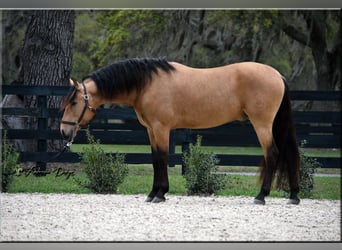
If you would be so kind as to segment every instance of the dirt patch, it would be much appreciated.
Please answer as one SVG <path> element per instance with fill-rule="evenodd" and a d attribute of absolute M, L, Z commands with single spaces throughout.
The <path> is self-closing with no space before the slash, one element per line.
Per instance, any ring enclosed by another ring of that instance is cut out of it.
<path fill-rule="evenodd" d="M 92 195 L 54 194 L 2 194 L 1 199 L 1 228 L 0 240 L 5 241 L 341 241 L 341 218 L 340 201 L 302 199 L 300 206 L 286 205 L 287 199 L 268 198 L 266 206 L 254 205 L 252 197 L 206 197 L 168 196 L 166 203 L 156 204 L 144 203 L 145 195 Z"/>

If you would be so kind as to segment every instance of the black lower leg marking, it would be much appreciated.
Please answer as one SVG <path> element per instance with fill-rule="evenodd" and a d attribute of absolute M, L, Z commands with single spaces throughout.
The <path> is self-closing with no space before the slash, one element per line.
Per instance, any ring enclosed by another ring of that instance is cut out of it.
<path fill-rule="evenodd" d="M 168 174 L 167 170 L 168 158 L 168 151 L 166 150 L 162 150 L 157 147 L 156 149 L 152 148 L 153 167 L 154 171 L 153 185 L 152 190 L 148 196 L 146 200 L 148 202 L 152 202 L 156 203 L 160 202 L 165 201 L 165 195 L 169 190 Z"/>

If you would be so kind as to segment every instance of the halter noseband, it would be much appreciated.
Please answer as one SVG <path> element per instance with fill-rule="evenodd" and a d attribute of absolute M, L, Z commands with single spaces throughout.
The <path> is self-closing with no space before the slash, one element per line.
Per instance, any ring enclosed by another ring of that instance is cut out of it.
<path fill-rule="evenodd" d="M 83 96 L 85 103 L 84 107 L 79 118 L 77 122 L 63 121 L 62 119 L 61 123 L 73 126 L 78 127 L 83 118 L 86 111 L 88 109 L 94 113 L 96 113 L 96 109 L 90 106 L 89 103 L 89 96 L 88 96 L 86 88 L 84 83 L 82 81 L 82 85 L 84 90 L 84 94 Z"/>

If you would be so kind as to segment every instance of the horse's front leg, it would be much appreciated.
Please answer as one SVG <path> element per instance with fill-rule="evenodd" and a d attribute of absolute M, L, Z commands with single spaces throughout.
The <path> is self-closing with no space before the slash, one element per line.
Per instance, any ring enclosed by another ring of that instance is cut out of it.
<path fill-rule="evenodd" d="M 152 150 L 152 158 L 154 173 L 153 183 L 152 190 L 147 197 L 146 202 L 158 203 L 165 201 L 165 195 L 169 190 L 169 185 L 167 168 L 169 155 L 169 130 L 159 130 L 156 133 L 153 129 L 148 129 L 148 132 L 151 144 Z"/>

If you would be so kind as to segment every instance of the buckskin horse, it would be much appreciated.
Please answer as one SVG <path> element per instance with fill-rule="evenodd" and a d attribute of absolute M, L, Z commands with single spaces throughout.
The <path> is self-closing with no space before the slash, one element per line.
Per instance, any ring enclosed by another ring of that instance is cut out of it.
<path fill-rule="evenodd" d="M 144 58 L 123 60 L 103 67 L 85 77 L 80 84 L 74 80 L 70 80 L 72 86 L 61 107 L 64 111 L 60 126 L 60 131 L 63 137 L 71 144 L 79 128 L 86 124 L 95 116 L 96 108 L 105 103 L 116 103 L 129 105 L 134 108 L 139 121 L 147 130 L 152 150 L 154 176 L 152 189 L 145 201 L 156 203 L 165 201 L 165 195 L 169 189 L 168 174 L 167 170 L 169 146 L 169 137 L 171 129 L 186 128 L 209 128 L 221 125 L 234 120 L 242 121 L 248 119 L 253 126 L 263 151 L 260 174 L 261 190 L 254 200 L 255 204 L 265 204 L 265 197 L 269 194 L 273 180 L 277 174 L 277 185 L 288 183 L 290 188 L 289 204 L 299 204 L 299 170 L 300 160 L 287 85 L 284 78 L 278 71 L 271 67 L 263 64 L 252 62 L 242 62 L 214 68 L 205 68 L 201 69 L 193 68 L 174 62 L 170 62 L 163 58 L 153 59 Z"/>

